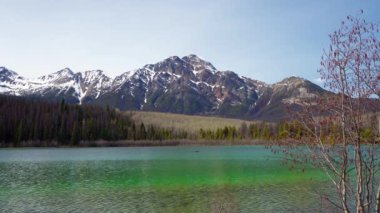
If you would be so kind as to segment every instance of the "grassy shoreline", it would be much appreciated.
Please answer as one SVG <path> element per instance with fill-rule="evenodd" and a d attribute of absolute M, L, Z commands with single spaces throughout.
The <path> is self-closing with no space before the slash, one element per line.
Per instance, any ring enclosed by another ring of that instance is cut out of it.
<path fill-rule="evenodd" d="M 6 146 L 0 143 L 0 148 L 7 148 L 38 147 L 57 147 L 55 148 L 63 147 L 61 148 L 68 147 L 145 147 L 168 146 L 224 146 L 247 145 L 269 145 L 273 144 L 273 141 L 257 140 L 237 140 L 233 141 L 219 140 L 164 140 L 160 141 L 148 140 L 135 140 L 137 141 L 130 140 L 110 141 L 100 140 L 95 141 L 82 141 L 77 145 L 61 145 L 56 142 L 32 141 L 21 142 L 18 146 Z"/>

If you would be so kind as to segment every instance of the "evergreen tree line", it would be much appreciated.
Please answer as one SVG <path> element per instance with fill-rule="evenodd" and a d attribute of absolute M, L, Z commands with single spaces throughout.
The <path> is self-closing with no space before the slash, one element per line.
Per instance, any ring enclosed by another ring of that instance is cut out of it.
<path fill-rule="evenodd" d="M 215 130 L 210 130 L 200 129 L 199 134 L 199 139 L 212 140 L 254 140 L 277 141 L 288 139 L 295 141 L 312 137 L 311 133 L 298 121 L 296 120 L 289 122 L 282 122 L 276 123 L 258 122 L 247 125 L 244 121 L 239 128 L 232 126 L 227 126 L 223 128 L 218 128 Z M 333 144 L 339 143 L 341 141 L 342 137 L 339 125 L 333 121 L 331 122 L 322 122 L 318 130 L 318 134 L 320 135 L 322 141 L 326 143 Z M 367 126 L 363 126 L 360 130 L 360 135 L 364 143 L 367 139 L 373 139 L 374 137 L 378 137 L 376 128 L 378 124 L 377 118 L 372 116 Z"/>
<path fill-rule="evenodd" d="M 131 116 L 107 107 L 106 109 L 94 106 L 89 106 L 67 105 L 63 99 L 61 103 L 49 102 L 43 102 L 35 100 L 18 97 L 0 95 L 0 146 L 20 146 L 21 142 L 30 141 L 37 142 L 60 145 L 77 145 L 82 141 L 107 140 L 107 141 L 122 140 L 164 140 L 178 138 L 187 138 L 187 133 L 184 131 L 178 131 L 156 127 L 151 125 L 145 126 L 144 123 L 137 123 L 131 119 Z"/>
<path fill-rule="evenodd" d="M 203 139 L 212 140 L 277 140 L 291 138 L 296 139 L 300 139 L 306 133 L 302 127 L 298 122 L 295 121 L 290 123 L 284 122 L 280 123 L 276 123 L 258 122 L 247 125 L 244 121 L 238 129 L 234 126 L 227 126 L 223 128 L 218 128 L 214 131 L 212 130 L 208 130 L 200 129 L 199 134 L 199 138 Z"/>

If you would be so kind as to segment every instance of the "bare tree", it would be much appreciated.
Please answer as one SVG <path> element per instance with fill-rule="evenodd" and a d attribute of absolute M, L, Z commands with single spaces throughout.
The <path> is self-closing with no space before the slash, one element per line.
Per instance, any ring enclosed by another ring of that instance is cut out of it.
<path fill-rule="evenodd" d="M 338 30 L 329 35 L 331 44 L 328 49 L 323 52 L 321 63 L 320 75 L 325 84 L 326 88 L 333 92 L 322 97 L 311 98 L 301 103 L 301 110 L 295 112 L 304 129 L 308 133 L 300 139 L 304 144 L 308 153 L 292 151 L 288 149 L 287 153 L 294 159 L 305 162 L 310 162 L 314 165 L 323 169 L 335 187 L 337 192 L 335 196 L 326 195 L 326 199 L 345 212 L 350 212 L 354 210 L 358 212 L 380 212 L 380 178 L 378 174 L 379 166 L 379 141 L 379 133 L 378 122 L 369 122 L 373 120 L 378 120 L 380 81 L 380 43 L 378 39 L 379 28 L 376 24 L 366 22 L 362 12 L 357 16 L 347 16 L 346 20 L 342 22 Z"/>

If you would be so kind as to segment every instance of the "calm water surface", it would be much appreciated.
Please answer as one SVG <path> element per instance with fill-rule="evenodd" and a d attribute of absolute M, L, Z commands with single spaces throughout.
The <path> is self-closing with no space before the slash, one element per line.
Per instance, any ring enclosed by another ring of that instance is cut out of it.
<path fill-rule="evenodd" d="M 323 174 L 316 170 L 308 169 L 304 172 L 297 170 L 290 171 L 289 166 L 284 166 L 278 156 L 261 146 L 234 146 L 230 147 L 150 147 L 128 148 L 38 148 L 4 149 L 0 150 L 0 212 L 295 212 L 308 212 L 321 210 L 320 198 L 315 191 L 320 191 L 329 186 Z"/>

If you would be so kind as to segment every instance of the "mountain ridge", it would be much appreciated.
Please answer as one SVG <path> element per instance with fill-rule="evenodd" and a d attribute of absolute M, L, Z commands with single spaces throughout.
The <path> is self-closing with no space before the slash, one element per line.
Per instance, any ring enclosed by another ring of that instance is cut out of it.
<path fill-rule="evenodd" d="M 53 101 L 58 101 L 63 99 L 67 102 L 73 104 L 93 104 L 103 106 L 111 106 L 123 110 L 137 110 L 167 112 L 184 114 L 211 115 L 236 118 L 271 120 L 283 119 L 286 115 L 285 109 L 287 104 L 295 103 L 299 98 L 316 96 L 327 92 L 317 85 L 305 79 L 293 76 L 273 84 L 268 84 L 264 82 L 239 75 L 232 71 L 225 71 L 219 70 L 211 63 L 192 54 L 184 57 L 172 56 L 154 64 L 147 64 L 140 68 L 122 73 L 114 78 L 109 77 L 101 70 L 92 70 L 81 72 L 74 72 L 69 68 L 65 68 L 56 72 L 33 79 L 28 79 L 19 75 L 15 72 L 4 67 L 0 67 L 0 93 L 3 94 L 45 99 Z"/>

